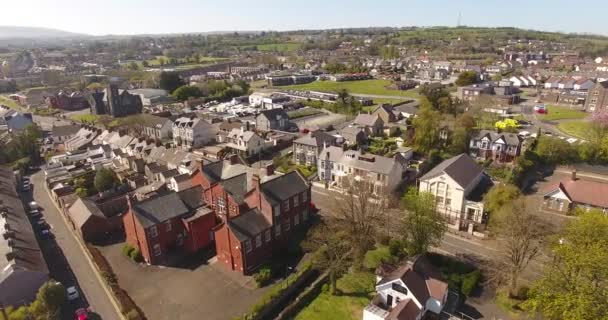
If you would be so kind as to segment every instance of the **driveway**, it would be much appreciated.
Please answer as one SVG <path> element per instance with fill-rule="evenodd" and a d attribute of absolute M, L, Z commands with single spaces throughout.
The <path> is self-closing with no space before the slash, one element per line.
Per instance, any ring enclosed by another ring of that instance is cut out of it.
<path fill-rule="evenodd" d="M 148 319 L 153 320 L 169 319 L 176 320 L 192 320 L 196 319 L 215 320 L 233 319 L 246 313 L 253 306 L 270 287 L 255 289 L 255 281 L 250 277 L 244 277 L 235 272 L 226 269 L 213 259 L 209 263 L 181 268 L 139 265 L 133 262 L 122 255 L 121 249 L 124 243 L 120 243 L 109 246 L 98 247 L 111 264 L 120 284 L 143 311 Z"/>

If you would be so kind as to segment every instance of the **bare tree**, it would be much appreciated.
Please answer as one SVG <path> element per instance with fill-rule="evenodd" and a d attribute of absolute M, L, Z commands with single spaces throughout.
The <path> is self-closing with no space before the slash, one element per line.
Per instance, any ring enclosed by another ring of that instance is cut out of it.
<path fill-rule="evenodd" d="M 382 225 L 388 221 L 385 220 L 389 197 L 383 188 L 377 185 L 371 179 L 349 178 L 343 181 L 343 186 L 346 190 L 342 196 L 334 198 L 333 205 L 333 211 L 335 214 L 335 225 L 336 231 L 345 230 L 353 250 L 355 264 L 361 264 L 365 254 L 373 245 L 376 234 L 383 228 L 389 227 Z"/>
<path fill-rule="evenodd" d="M 315 254 L 313 258 L 314 263 L 320 268 L 328 271 L 330 279 L 330 293 L 333 295 L 337 294 L 337 280 L 340 275 L 346 271 L 351 262 L 351 255 L 352 249 L 347 232 L 338 228 L 336 221 L 330 218 L 322 222 L 310 230 L 307 238 L 306 245 L 310 251 L 315 250 Z"/>
<path fill-rule="evenodd" d="M 530 262 L 540 254 L 543 240 L 547 231 L 546 225 L 542 223 L 538 216 L 534 215 L 528 207 L 524 199 L 518 198 L 509 205 L 506 205 L 495 213 L 495 223 L 492 227 L 499 240 L 503 243 L 502 247 L 504 248 L 501 255 L 493 262 L 493 272 L 490 276 L 500 285 L 507 284 L 510 294 L 514 296 L 518 286 L 518 282 L 521 275 Z"/>

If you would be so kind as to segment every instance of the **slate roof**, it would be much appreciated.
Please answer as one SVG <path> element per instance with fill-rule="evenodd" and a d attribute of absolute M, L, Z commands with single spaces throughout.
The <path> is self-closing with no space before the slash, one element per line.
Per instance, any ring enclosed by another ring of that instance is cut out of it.
<path fill-rule="evenodd" d="M 171 177 L 178 183 L 189 180 L 191 178 L 190 175 L 191 174 L 186 173 L 182 174 L 181 174 Z"/>
<path fill-rule="evenodd" d="M 458 155 L 444 161 L 432 169 L 420 178 L 420 181 L 430 179 L 445 173 L 463 188 L 468 187 L 479 174 L 483 172 L 483 168 L 478 164 L 469 156 L 465 153 Z"/>
<path fill-rule="evenodd" d="M 307 191 L 309 186 L 305 179 L 296 171 L 293 171 L 286 174 L 265 182 L 260 185 L 261 189 L 267 200 L 272 203 L 280 202 L 288 199 L 297 194 Z"/>
<path fill-rule="evenodd" d="M 328 145 L 334 145 L 337 139 L 336 137 L 332 135 L 322 131 L 314 131 L 306 135 L 295 140 L 293 144 L 301 144 L 305 145 L 318 147 L 322 147 L 325 142 Z"/>
<path fill-rule="evenodd" d="M 76 226 L 77 228 L 81 228 L 92 216 L 95 216 L 103 219 L 107 218 L 92 200 L 80 198 L 71 206 L 68 212 L 69 216 Z"/>
<path fill-rule="evenodd" d="M 245 201 L 244 197 L 248 190 L 248 177 L 247 173 L 244 173 L 222 181 L 220 183 L 225 191 L 232 196 L 232 197 L 237 203 L 241 204 Z"/>
<path fill-rule="evenodd" d="M 202 185 L 198 185 L 193 187 L 177 192 L 178 196 L 189 210 L 194 210 L 205 205 L 202 195 L 203 190 Z"/>
<path fill-rule="evenodd" d="M 276 109 L 271 109 L 262 111 L 258 116 L 258 117 L 263 115 L 264 116 L 268 119 L 273 121 L 277 120 L 277 117 L 280 117 L 282 119 L 289 119 L 288 115 L 283 109 L 279 108 L 274 108 Z"/>
<path fill-rule="evenodd" d="M 392 158 L 380 156 L 369 153 L 361 154 L 361 152 L 354 150 L 343 151 L 341 147 L 330 146 L 323 150 L 320 156 L 321 159 L 326 159 L 327 152 L 329 152 L 329 160 L 337 163 L 344 164 L 349 166 L 367 171 L 385 174 L 389 174 L 392 170 L 395 164 L 401 164 L 400 160 L 404 158 L 398 154 Z"/>
<path fill-rule="evenodd" d="M 133 208 L 133 212 L 144 228 L 147 228 L 162 223 L 171 219 L 185 215 L 189 213 L 189 210 L 181 199 L 178 193 L 170 193 L 168 194 L 145 200 L 134 205 Z"/>
<path fill-rule="evenodd" d="M 267 221 L 263 214 L 256 208 L 245 213 L 231 219 L 226 223 L 235 236 L 241 241 L 245 241 L 256 236 L 257 235 L 272 227 L 271 223 Z"/>
<path fill-rule="evenodd" d="M 19 269 L 29 271 L 48 273 L 48 268 L 46 262 L 43 257 L 37 240 L 35 236 L 34 231 L 23 206 L 23 204 L 15 188 L 15 177 L 13 172 L 9 167 L 0 166 L 0 205 L 7 210 L 7 217 L 0 216 L 0 233 L 4 233 L 5 224 L 8 223 L 15 236 L 12 240 L 14 241 L 13 247 L 9 246 L 7 239 L 0 235 L 0 283 L 14 271 Z M 9 261 L 6 256 L 7 252 L 12 252 L 16 255 L 13 260 Z"/>
<path fill-rule="evenodd" d="M 51 135 L 55 137 L 62 136 L 70 136 L 75 134 L 79 131 L 80 127 L 81 126 L 75 125 L 66 125 L 62 126 L 53 126 Z"/>
<path fill-rule="evenodd" d="M 355 118 L 354 123 L 357 124 L 367 126 L 374 126 L 380 117 L 376 114 L 360 114 Z"/>
<path fill-rule="evenodd" d="M 494 142 L 500 139 L 504 140 L 507 145 L 517 146 L 522 142 L 521 137 L 514 133 L 500 133 L 490 130 L 482 130 L 473 138 L 476 140 L 480 140 L 484 137 L 488 137 L 490 141 Z"/>

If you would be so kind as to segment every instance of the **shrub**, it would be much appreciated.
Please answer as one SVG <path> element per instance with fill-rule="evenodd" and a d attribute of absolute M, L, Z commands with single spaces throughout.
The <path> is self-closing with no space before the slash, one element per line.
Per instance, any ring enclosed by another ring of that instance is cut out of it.
<path fill-rule="evenodd" d="M 321 288 L 321 290 L 324 294 L 325 293 L 329 292 L 329 285 L 328 283 L 324 283 Z"/>
<path fill-rule="evenodd" d="M 254 275 L 254 280 L 255 280 L 258 287 L 262 287 L 268 284 L 272 278 L 272 271 L 270 267 L 268 266 L 264 266 L 255 274 Z"/>
<path fill-rule="evenodd" d="M 379 245 L 388 246 L 391 240 L 389 236 L 385 235 L 379 235 L 376 240 Z"/>
<path fill-rule="evenodd" d="M 138 263 L 142 261 L 143 261 L 143 257 L 140 251 L 140 250 L 134 248 L 130 253 L 129 257 L 134 261 Z"/>
<path fill-rule="evenodd" d="M 122 251 L 123 255 L 130 258 L 132 253 L 135 249 L 135 248 L 128 244 L 125 244 L 122 249 Z"/>
<path fill-rule="evenodd" d="M 518 289 L 517 294 L 517 298 L 520 300 L 527 300 L 529 295 L 530 288 L 526 286 L 522 286 Z"/>
<path fill-rule="evenodd" d="M 389 243 L 389 251 L 391 255 L 398 258 L 402 258 L 404 255 L 404 249 L 403 245 L 400 241 L 396 239 L 392 239 Z"/>
<path fill-rule="evenodd" d="M 465 274 L 461 276 L 462 283 L 461 284 L 461 291 L 464 295 L 469 296 L 473 291 L 476 287 L 481 277 L 481 274 L 479 270 L 475 270 L 475 271 Z"/>

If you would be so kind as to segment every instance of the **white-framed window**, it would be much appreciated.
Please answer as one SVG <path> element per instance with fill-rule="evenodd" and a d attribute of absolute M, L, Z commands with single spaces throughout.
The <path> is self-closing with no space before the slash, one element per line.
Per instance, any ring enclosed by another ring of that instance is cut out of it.
<path fill-rule="evenodd" d="M 163 253 L 162 252 L 160 244 L 154 244 L 153 247 L 153 252 L 154 256 L 159 256 Z"/>
<path fill-rule="evenodd" d="M 278 224 L 274 226 L 274 230 L 275 236 L 276 237 L 280 236 L 281 232 L 281 226 L 282 225 Z"/>
<path fill-rule="evenodd" d="M 151 238 L 156 238 L 158 235 L 158 231 L 156 226 L 152 226 L 148 229 L 148 233 Z"/>
<path fill-rule="evenodd" d="M 289 211 L 289 199 L 283 202 L 283 212 L 285 212 Z"/>
<path fill-rule="evenodd" d="M 170 232 L 172 229 L 172 222 L 173 221 L 169 220 L 164 223 L 165 225 L 165 230 L 166 232 Z"/>
<path fill-rule="evenodd" d="M 274 206 L 273 210 L 274 212 L 274 216 L 276 217 L 280 216 L 280 207 L 278 204 Z"/>
<path fill-rule="evenodd" d="M 295 226 L 299 225 L 300 219 L 299 213 L 295 215 L 294 218 L 294 226 Z"/>
<path fill-rule="evenodd" d="M 245 250 L 246 253 L 248 253 L 252 251 L 251 242 L 248 240 L 247 240 L 243 242 L 243 246 Z"/>
<path fill-rule="evenodd" d="M 225 199 L 222 197 L 218 197 L 217 202 L 218 212 L 223 213 L 225 213 L 226 204 L 225 203 Z"/>
<path fill-rule="evenodd" d="M 256 234 L 255 241 L 255 247 L 258 248 L 262 246 L 262 235 L 261 233 L 257 235 Z"/>
<path fill-rule="evenodd" d="M 267 229 L 269 230 L 266 230 L 264 234 L 265 242 L 267 243 L 271 241 L 271 229 Z"/>

